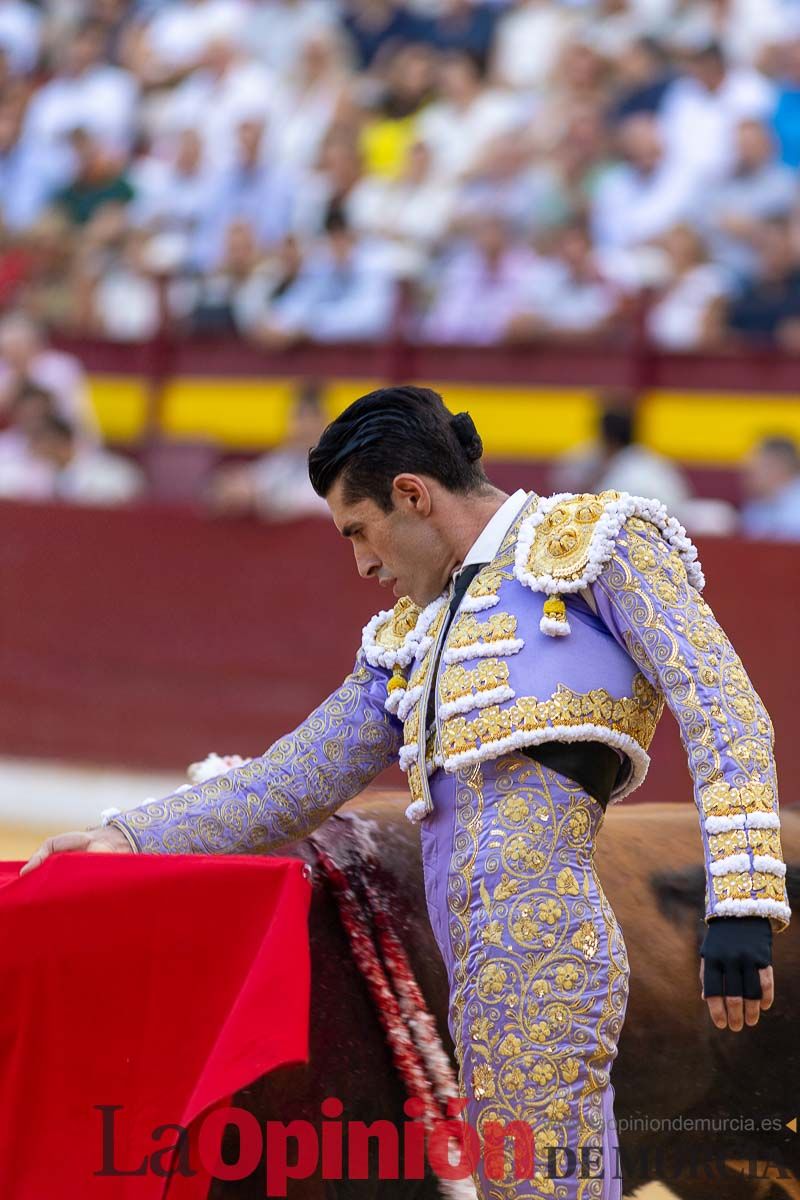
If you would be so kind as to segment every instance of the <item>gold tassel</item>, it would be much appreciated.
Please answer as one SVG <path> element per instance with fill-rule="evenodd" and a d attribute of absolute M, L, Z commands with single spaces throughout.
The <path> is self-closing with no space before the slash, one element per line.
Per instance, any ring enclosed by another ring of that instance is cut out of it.
<path fill-rule="evenodd" d="M 564 601 L 561 596 L 551 595 L 545 601 L 543 607 L 544 615 L 558 621 L 566 621 L 566 606 Z"/>
<path fill-rule="evenodd" d="M 387 685 L 388 694 L 400 690 L 405 690 L 407 686 L 407 680 L 399 666 L 395 666 L 393 674 Z"/>
<path fill-rule="evenodd" d="M 564 637 L 570 634 L 571 629 L 567 616 L 566 603 L 560 595 L 549 595 L 543 603 L 543 613 L 540 623 L 540 631 L 550 637 Z"/>

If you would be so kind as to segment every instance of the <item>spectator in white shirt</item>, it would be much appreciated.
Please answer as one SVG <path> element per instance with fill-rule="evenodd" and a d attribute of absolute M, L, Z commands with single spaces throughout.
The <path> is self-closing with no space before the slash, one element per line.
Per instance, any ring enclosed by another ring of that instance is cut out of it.
<path fill-rule="evenodd" d="M 23 0 L 0 0 L 0 52 L 4 55 L 11 73 L 17 75 L 30 74 L 36 66 L 40 54 L 42 25 L 42 14 L 37 8 Z"/>
<path fill-rule="evenodd" d="M 334 127 L 329 132 L 323 143 L 317 168 L 303 177 L 296 193 L 294 211 L 294 231 L 303 238 L 311 239 L 323 233 L 328 217 L 335 213 L 343 213 L 349 224 L 353 224 L 350 212 L 350 202 L 363 175 L 363 158 L 356 139 L 348 129 Z"/>
<path fill-rule="evenodd" d="M 606 59 L 615 60 L 627 51 L 641 37 L 657 31 L 659 13 L 645 11 L 645 6 L 632 0 L 596 0 L 589 10 L 582 34 Z"/>
<path fill-rule="evenodd" d="M 353 188 L 348 204 L 348 215 L 354 229 L 363 234 L 386 239 L 411 255 L 415 263 L 439 242 L 447 230 L 454 203 L 454 190 L 452 184 L 433 175 L 431 151 L 425 142 L 419 141 L 412 144 L 403 170 L 396 179 L 368 175 Z"/>
<path fill-rule="evenodd" d="M 294 69 L 284 74 L 281 81 L 281 90 L 284 96 L 284 111 L 280 126 L 273 131 L 272 145 L 278 158 L 288 166 L 308 169 L 316 159 L 325 136 L 346 96 L 348 81 L 345 69 L 346 55 L 342 36 L 334 29 L 323 25 L 321 29 L 305 34 Z"/>
<path fill-rule="evenodd" d="M 88 332 L 95 336 L 121 342 L 143 342 L 155 336 L 161 322 L 161 298 L 149 255 L 150 244 L 145 231 L 133 229 L 125 233 L 117 252 L 109 255 L 103 264 L 103 268 L 96 278 L 84 280 Z"/>
<path fill-rule="evenodd" d="M 757 65 L 767 49 L 784 41 L 793 0 L 728 0 L 681 0 L 662 24 L 661 33 L 663 41 L 676 51 L 699 46 L 714 41 L 721 46 L 729 62 L 739 65 Z"/>
<path fill-rule="evenodd" d="M 280 277 L 274 266 L 271 272 L 256 233 L 247 220 L 237 219 L 232 221 L 225 232 L 221 257 L 212 272 L 187 281 L 181 289 L 176 288 L 177 302 L 183 306 L 183 295 L 191 300 L 184 317 L 192 331 L 230 334 L 248 329 L 248 314 L 259 311 L 253 296 L 253 290 L 269 293 L 273 286 L 277 288 Z M 262 311 L 269 298 L 265 294 L 261 306 Z"/>
<path fill-rule="evenodd" d="M 419 137 L 431 147 L 436 171 L 451 179 L 456 179 L 470 170 L 479 159 L 487 144 L 496 136 L 521 125 L 523 110 L 513 94 L 488 89 L 482 80 L 479 65 L 468 53 L 453 51 L 443 56 L 439 72 L 439 98 L 421 113 L 417 127 Z"/>
<path fill-rule="evenodd" d="M 105 27 L 99 22 L 87 19 L 66 43 L 60 67 L 51 80 L 34 94 L 27 111 L 23 131 L 23 139 L 39 152 L 61 146 L 77 127 L 86 130 L 111 153 L 127 153 L 133 141 L 137 116 L 138 87 L 135 79 L 128 71 L 103 61 Z"/>
<path fill-rule="evenodd" d="M 45 468 L 42 475 L 32 473 L 27 464 L 19 461 L 15 467 L 11 462 L 0 463 L 0 496 L 10 499 L 51 501 L 62 500 L 77 504 L 111 506 L 127 503 L 140 497 L 146 488 L 144 478 L 138 467 L 123 457 L 83 443 L 76 435 L 71 425 L 60 416 L 50 414 L 44 416 L 29 438 L 30 453 L 34 462 Z"/>
<path fill-rule="evenodd" d="M 499 84 L 516 89 L 540 89 L 546 84 L 566 44 L 578 27 L 577 17 L 562 5 L 551 0 L 518 0 L 506 10 L 500 19 L 495 35 L 492 73 Z"/>
<path fill-rule="evenodd" d="M 761 122 L 749 119 L 740 123 L 736 130 L 737 158 L 733 173 L 708 194 L 697 215 L 708 232 L 714 257 L 740 278 L 752 275 L 757 268 L 758 254 L 754 244 L 762 221 L 777 217 L 785 217 L 790 213 L 800 194 L 796 173 L 778 160 L 776 143 L 770 129 Z"/>
<path fill-rule="evenodd" d="M 736 156 L 736 129 L 743 119 L 765 120 L 769 118 L 776 104 L 776 88 L 766 77 L 749 68 L 729 66 L 719 45 L 712 43 L 690 54 L 687 65 L 687 75 L 676 80 L 666 95 L 659 115 L 667 153 L 675 156 L 689 169 L 699 174 L 708 182 L 717 182 L 733 169 Z"/>
<path fill-rule="evenodd" d="M 279 348 L 303 341 L 340 342 L 376 341 L 388 335 L 396 308 L 397 286 L 382 247 L 368 241 L 359 242 L 341 214 L 334 212 L 326 220 L 326 236 L 317 249 L 311 251 L 296 282 L 273 304 L 268 325 L 259 332 L 259 340 L 265 345 Z"/>
<path fill-rule="evenodd" d="M 308 451 L 319 439 L 327 421 L 318 386 L 312 382 L 300 388 L 289 412 L 286 439 L 277 448 L 249 463 L 222 466 L 211 479 L 208 494 L 209 509 L 216 515 L 230 517 L 253 515 L 271 521 L 299 519 L 304 517 L 328 515 L 327 504 L 314 491 L 308 477 Z"/>
<path fill-rule="evenodd" d="M 667 155 L 656 119 L 644 114 L 637 114 L 624 121 L 619 130 L 619 146 L 625 161 L 608 171 L 598 184 L 592 201 L 592 224 L 594 239 L 601 248 L 635 246 L 658 237 L 674 225 L 692 214 L 699 194 L 697 177 L 675 156 Z"/>
<path fill-rule="evenodd" d="M 137 55 L 142 75 L 148 85 L 163 85 L 202 65 L 209 48 L 215 40 L 242 39 L 249 16 L 247 3 L 241 0 L 173 0 L 167 4 L 161 5 L 142 31 L 141 44 Z"/>
<path fill-rule="evenodd" d="M 253 56 L 276 73 L 282 75 L 291 74 L 300 63 L 304 48 L 310 38 L 323 37 L 337 26 L 338 15 L 336 6 L 329 0 L 254 0 L 250 7 L 247 20 L 247 44 Z"/>
<path fill-rule="evenodd" d="M 0 225 L 13 232 L 29 229 L 42 215 L 51 196 L 68 181 L 74 168 L 74 154 L 67 143 L 54 148 L 23 140 L 21 133 L 22 114 L 18 105 L 0 100 Z"/>
<path fill-rule="evenodd" d="M 166 149 L 166 157 L 149 156 L 133 164 L 129 176 L 134 192 L 134 198 L 128 210 L 130 223 L 158 236 L 164 264 L 178 270 L 185 264 L 192 240 L 200 222 L 208 212 L 215 184 L 214 175 L 205 162 L 201 137 L 195 128 L 186 128 L 177 133 Z"/>
<path fill-rule="evenodd" d="M 531 341 L 596 336 L 608 330 L 619 306 L 616 291 L 606 279 L 596 261 L 588 229 L 579 221 L 565 227 L 556 235 L 553 253 L 536 276 L 522 312 L 510 322 L 508 333 L 514 340 Z"/>
<path fill-rule="evenodd" d="M 96 417 L 89 399 L 86 377 L 79 361 L 72 355 L 48 348 L 43 331 L 32 321 L 21 314 L 11 314 L 0 323 L 0 414 L 5 413 L 24 384 L 31 383 L 52 394 L 56 411 L 73 425 L 87 441 L 96 441 L 99 435 Z"/>
<path fill-rule="evenodd" d="M 270 130 L 280 129 L 285 110 L 282 94 L 270 69 L 250 58 L 245 48 L 234 37 L 218 37 L 207 46 L 202 66 L 193 72 L 170 94 L 163 120 L 167 130 L 182 129 L 194 124 L 203 135 L 205 159 L 218 170 L 230 165 L 235 156 L 236 128 L 244 121 L 261 121 Z"/>
<path fill-rule="evenodd" d="M 601 415 L 597 437 L 590 443 L 576 447 L 561 458 L 552 471 L 551 486 L 556 492 L 595 493 L 606 490 L 627 491 L 631 494 L 660 500 L 678 519 L 690 496 L 690 490 L 684 475 L 675 464 L 636 441 L 631 405 L 632 397 L 610 393 L 600 397 Z"/>
<path fill-rule="evenodd" d="M 697 350 L 708 339 L 718 302 L 731 291 L 731 280 L 720 267 L 709 261 L 704 243 L 696 231 L 688 225 L 680 225 L 671 230 L 662 240 L 668 266 L 668 278 L 647 315 L 647 331 L 655 344 L 664 349 L 678 351 Z"/>
<path fill-rule="evenodd" d="M 294 208 L 297 185 L 293 177 L 273 159 L 266 149 L 265 126 L 263 121 L 252 118 L 240 121 L 233 131 L 235 158 L 228 168 L 220 172 L 207 201 L 207 207 L 196 233 L 191 257 L 194 264 L 202 271 L 214 270 L 220 262 L 227 231 L 234 221 L 245 221 L 254 231 L 262 249 L 277 244 L 290 232 L 294 224 Z"/>

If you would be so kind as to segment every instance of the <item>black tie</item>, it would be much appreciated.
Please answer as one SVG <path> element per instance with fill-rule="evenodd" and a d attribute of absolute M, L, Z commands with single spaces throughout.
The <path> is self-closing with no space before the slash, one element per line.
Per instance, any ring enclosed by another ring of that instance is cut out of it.
<path fill-rule="evenodd" d="M 448 615 L 440 642 L 440 654 L 449 628 L 465 594 L 469 585 L 481 569 L 487 565 L 486 563 L 472 563 L 463 568 L 456 581 L 450 603 Z M 436 677 L 439 665 L 438 657 L 433 667 L 433 680 L 429 696 L 426 717 L 426 731 L 433 725 L 435 713 Z"/>
<path fill-rule="evenodd" d="M 484 563 L 473 563 L 463 568 L 456 581 L 453 595 L 450 602 L 449 609 L 449 619 L 447 623 L 448 627 L 460 604 L 469 585 L 481 569 L 488 564 Z"/>

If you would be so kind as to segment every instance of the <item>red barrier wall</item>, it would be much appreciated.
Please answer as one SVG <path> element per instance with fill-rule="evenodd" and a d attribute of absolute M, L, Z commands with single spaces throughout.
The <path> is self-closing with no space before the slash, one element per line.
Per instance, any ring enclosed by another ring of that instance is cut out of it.
<path fill-rule="evenodd" d="M 148 766 L 182 766 L 212 750 L 256 754 L 300 719 L 336 685 L 352 664 L 365 620 L 390 603 L 392 597 L 356 575 L 350 548 L 324 520 L 269 527 L 249 522 L 214 522 L 182 511 L 156 510 L 103 511 L 0 504 L 0 753 Z M 791 804 L 800 766 L 800 744 L 794 719 L 799 642 L 796 593 L 800 578 L 800 547 L 707 540 L 699 546 L 708 581 L 706 596 L 732 639 L 773 717 L 783 802 Z M 638 799 L 685 800 L 690 784 L 673 720 L 665 715 L 654 746 L 654 767 Z"/>

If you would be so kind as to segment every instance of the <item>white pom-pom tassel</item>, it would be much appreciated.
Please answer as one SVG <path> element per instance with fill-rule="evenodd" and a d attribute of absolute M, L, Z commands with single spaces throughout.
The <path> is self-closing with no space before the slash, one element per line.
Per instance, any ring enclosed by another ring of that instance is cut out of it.
<path fill-rule="evenodd" d="M 550 594 L 545 600 L 543 607 L 543 615 L 540 621 L 540 631 L 548 636 L 557 637 L 567 636 L 571 630 L 567 616 L 566 604 L 562 596 Z"/>
<path fill-rule="evenodd" d="M 406 808 L 405 813 L 406 817 L 411 821 L 417 823 L 421 822 L 427 815 L 427 808 L 424 800 L 418 800 L 413 802 Z"/>
<path fill-rule="evenodd" d="M 216 752 L 211 752 L 204 760 L 190 764 L 186 772 L 191 784 L 195 786 L 199 785 L 248 763 L 252 760 L 245 759 L 238 755 L 219 756 Z"/>
<path fill-rule="evenodd" d="M 569 635 L 571 628 L 567 619 L 561 620 L 546 616 L 543 616 L 540 621 L 540 631 L 545 634 L 552 637 L 561 637 Z"/>

